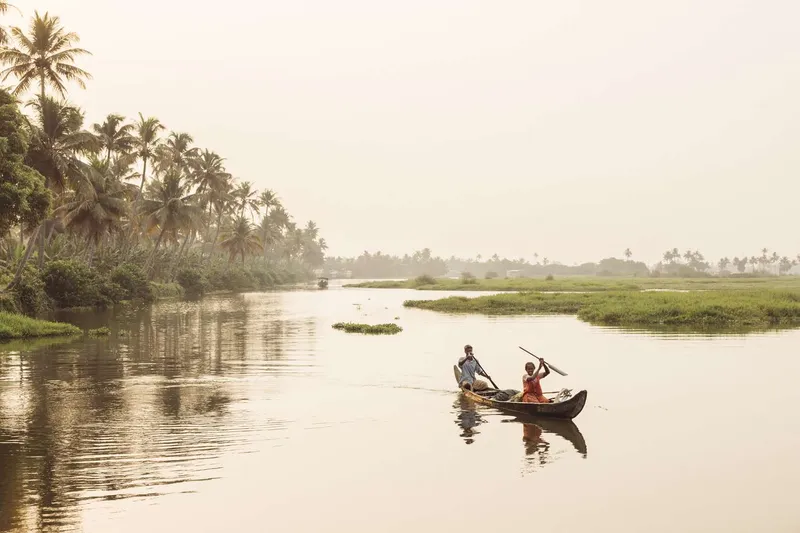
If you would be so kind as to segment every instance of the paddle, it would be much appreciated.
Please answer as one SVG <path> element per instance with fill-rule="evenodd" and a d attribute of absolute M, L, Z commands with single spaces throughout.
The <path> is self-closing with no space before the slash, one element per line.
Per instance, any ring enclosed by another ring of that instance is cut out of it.
<path fill-rule="evenodd" d="M 485 374 L 494 387 L 494 388 L 499 390 L 499 387 L 494 383 L 492 379 L 485 370 L 477 359 L 472 355 L 481 371 Z"/>
<path fill-rule="evenodd" d="M 554 371 L 563 376 L 567 376 L 567 373 L 559 369 L 553 365 L 548 362 L 547 364 L 549 368 L 550 368 Z M 519 347 L 520 349 L 524 351 L 538 360 L 540 360 L 541 359 L 534 354 L 524 348 L 520 346 Z"/>

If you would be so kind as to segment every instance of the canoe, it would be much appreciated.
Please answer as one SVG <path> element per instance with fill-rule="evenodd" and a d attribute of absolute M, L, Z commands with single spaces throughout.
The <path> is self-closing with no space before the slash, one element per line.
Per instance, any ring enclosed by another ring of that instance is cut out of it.
<path fill-rule="evenodd" d="M 462 394 L 475 402 L 512 413 L 532 416 L 565 419 L 572 419 L 578 416 L 585 406 L 587 393 L 584 389 L 565 401 L 545 404 L 502 401 L 495 400 L 467 390 L 462 390 Z M 454 365 L 454 373 L 457 383 L 461 380 L 461 372 L 457 365 Z"/>

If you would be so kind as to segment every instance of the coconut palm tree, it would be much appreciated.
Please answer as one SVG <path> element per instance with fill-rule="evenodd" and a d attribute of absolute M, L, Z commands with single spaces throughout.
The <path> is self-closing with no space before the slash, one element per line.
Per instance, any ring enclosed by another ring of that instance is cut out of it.
<path fill-rule="evenodd" d="M 224 182 L 231 178 L 230 174 L 225 171 L 224 164 L 224 159 L 214 152 L 205 149 L 189 161 L 192 182 L 197 188 L 197 192 L 202 194 L 208 191 L 220 188 Z"/>
<path fill-rule="evenodd" d="M 97 138 L 98 144 L 101 150 L 105 150 L 106 154 L 105 163 L 109 164 L 113 154 L 127 154 L 134 146 L 135 138 L 132 134 L 134 126 L 131 124 L 124 124 L 125 117 L 117 114 L 109 114 L 106 119 L 102 124 L 96 123 L 92 126 L 93 131 Z"/>
<path fill-rule="evenodd" d="M 192 193 L 190 185 L 182 180 L 178 172 L 169 173 L 161 180 L 155 180 L 149 184 L 144 197 L 139 207 L 139 212 L 144 217 L 145 229 L 149 233 L 157 232 L 158 236 L 147 264 L 150 266 L 165 236 L 177 241 L 179 231 L 185 231 L 198 228 L 202 220 L 202 210 L 198 204 L 196 195 Z"/>
<path fill-rule="evenodd" d="M 122 219 L 127 215 L 129 202 L 135 193 L 135 187 L 121 183 L 110 174 L 108 165 L 95 159 L 85 170 L 74 191 L 69 193 L 63 205 L 58 208 L 57 213 L 61 218 L 65 228 L 87 238 L 89 242 L 88 263 L 92 265 L 95 249 L 102 239 L 122 229 Z"/>
<path fill-rule="evenodd" d="M 133 144 L 137 152 L 138 157 L 142 159 L 143 165 L 141 176 L 141 180 L 137 197 L 137 201 L 141 196 L 146 181 L 147 165 L 148 161 L 152 159 L 161 142 L 158 134 L 165 128 L 157 118 L 153 117 L 144 118 L 141 112 L 139 115 L 139 121 L 134 125 L 136 132 Z"/>
<path fill-rule="evenodd" d="M 11 36 L 17 46 L 0 50 L 0 62 L 11 65 L 0 73 L 4 80 L 13 75 L 19 80 L 12 93 L 18 95 L 26 91 L 34 84 L 39 83 L 39 97 L 44 99 L 47 85 L 54 88 L 63 98 L 66 94 L 65 82 L 76 82 L 81 88 L 85 88 L 85 80 L 91 79 L 91 74 L 73 64 L 79 56 L 91 55 L 86 49 L 73 47 L 81 40 L 76 33 L 66 32 L 60 24 L 60 18 L 46 13 L 42 17 L 36 11 L 27 35 L 20 27 L 11 28 Z"/>
<path fill-rule="evenodd" d="M 97 150 L 97 138 L 90 133 L 82 129 L 83 115 L 79 109 L 70 105 L 47 97 L 37 99 L 29 104 L 34 110 L 34 116 L 31 125 L 31 141 L 26 162 L 46 177 L 48 187 L 58 193 L 62 192 L 71 181 L 79 179 L 85 166 L 80 156 Z"/>
<path fill-rule="evenodd" d="M 309 220 L 306 225 L 304 231 L 308 238 L 315 241 L 319 234 L 319 229 L 314 221 Z"/>
<path fill-rule="evenodd" d="M 223 235 L 223 240 L 220 244 L 220 247 L 229 252 L 229 262 L 231 262 L 239 255 L 241 255 L 241 260 L 243 264 L 246 256 L 262 250 L 263 246 L 250 221 L 246 217 L 240 216 L 234 222 L 232 228 Z"/>
<path fill-rule="evenodd" d="M 4 0 L 0 0 L 0 15 L 6 14 L 10 8 L 15 7 Z M 0 46 L 5 44 L 8 40 L 8 34 L 6 30 L 3 26 L 0 26 Z"/>
<path fill-rule="evenodd" d="M 173 169 L 183 172 L 189 170 L 189 162 L 198 155 L 198 149 L 192 146 L 194 139 L 190 134 L 186 133 L 171 132 L 168 137 L 165 143 L 158 147 L 156 154 L 156 170 L 159 172 L 166 172 Z"/>
<path fill-rule="evenodd" d="M 280 205 L 280 201 L 275 192 L 270 189 L 265 189 L 267 190 L 262 191 L 258 199 L 260 204 L 265 210 L 265 216 L 268 216 L 272 208 L 276 207 Z"/>
<path fill-rule="evenodd" d="M 630 259 L 632 255 L 632 251 L 629 249 L 631 248 L 626 248 L 624 252 L 624 256 L 626 257 L 626 260 L 630 260 Z"/>
<path fill-rule="evenodd" d="M 232 192 L 237 209 L 239 213 L 239 217 L 243 217 L 246 211 L 257 212 L 259 207 L 259 192 L 253 188 L 251 182 L 245 181 L 240 183 L 238 187 Z"/>

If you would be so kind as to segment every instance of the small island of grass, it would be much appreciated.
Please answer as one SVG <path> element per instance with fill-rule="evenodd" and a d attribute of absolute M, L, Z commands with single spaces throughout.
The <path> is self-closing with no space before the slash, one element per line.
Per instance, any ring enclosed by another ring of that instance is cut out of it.
<path fill-rule="evenodd" d="M 19 339 L 25 338 L 42 337 L 69 336 L 76 335 L 81 333 L 80 329 L 71 324 L 47 321 L 30 318 L 23 315 L 5 312 L 0 312 L 0 340 Z"/>
<path fill-rule="evenodd" d="M 473 313 L 493 315 L 536 314 L 577 314 L 578 318 L 592 324 L 631 327 L 679 327 L 699 330 L 744 330 L 800 327 L 800 291 L 752 290 L 721 290 L 704 292 L 659 292 L 613 291 L 582 293 L 545 293 L 537 292 L 502 294 L 474 298 L 452 297 L 436 300 L 413 300 L 403 303 L 407 307 L 454 313 Z"/>
<path fill-rule="evenodd" d="M 371 325 L 367 324 L 349 323 L 339 323 L 333 324 L 332 328 L 344 331 L 348 333 L 357 333 L 375 335 L 389 335 L 396 334 L 402 331 L 401 327 L 393 323 Z"/>

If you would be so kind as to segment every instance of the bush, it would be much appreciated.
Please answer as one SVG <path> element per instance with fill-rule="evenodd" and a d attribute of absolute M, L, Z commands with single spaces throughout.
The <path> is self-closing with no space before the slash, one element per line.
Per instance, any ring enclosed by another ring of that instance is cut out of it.
<path fill-rule="evenodd" d="M 402 331 L 401 327 L 393 323 L 372 325 L 367 324 L 349 323 L 340 323 L 333 324 L 332 328 L 344 331 L 348 333 L 358 333 L 375 335 L 388 334 L 396 334 Z"/>
<path fill-rule="evenodd" d="M 20 281 L 12 290 L 16 306 L 19 312 L 25 315 L 31 316 L 35 316 L 51 307 L 51 303 L 45 292 L 45 287 L 43 282 L 37 271 L 31 267 L 25 273 Z"/>
<path fill-rule="evenodd" d="M 463 272 L 461 275 L 461 283 L 464 284 L 477 284 L 477 281 L 475 277 L 472 273 L 468 272 Z"/>
<path fill-rule="evenodd" d="M 415 278 L 414 283 L 415 286 L 432 285 L 436 284 L 436 279 L 430 275 L 424 274 Z"/>
<path fill-rule="evenodd" d="M 493 271 L 490 271 L 485 274 L 485 279 L 495 279 L 499 277 L 499 275 L 498 273 Z"/>
<path fill-rule="evenodd" d="M 179 298 L 183 296 L 183 290 L 180 285 L 172 283 L 162 283 L 150 282 L 149 286 L 155 298 L 160 299 Z"/>
<path fill-rule="evenodd" d="M 80 333 L 79 329 L 73 325 L 65 323 L 51 322 L 34 319 L 17 314 L 0 312 L 0 339 L 28 338 L 32 337 L 59 336 L 75 335 Z"/>
<path fill-rule="evenodd" d="M 43 275 L 44 286 L 46 294 L 52 299 L 56 306 L 61 308 L 103 305 L 106 301 L 106 295 L 101 293 L 101 284 L 96 274 L 84 264 L 66 260 L 58 260 L 48 264 Z"/>
<path fill-rule="evenodd" d="M 552 281 L 554 280 L 554 276 L 552 274 L 548 274 L 545 278 L 546 281 Z"/>
<path fill-rule="evenodd" d="M 136 265 L 128 264 L 116 267 L 111 273 L 110 280 L 119 286 L 124 293 L 120 299 L 127 300 L 136 300 L 152 301 L 155 297 L 148 281 L 147 276 L 142 268 Z"/>
<path fill-rule="evenodd" d="M 178 272 L 177 279 L 178 284 L 183 288 L 186 295 L 191 298 L 201 297 L 205 292 L 208 283 L 201 271 L 196 268 L 185 268 Z"/>

